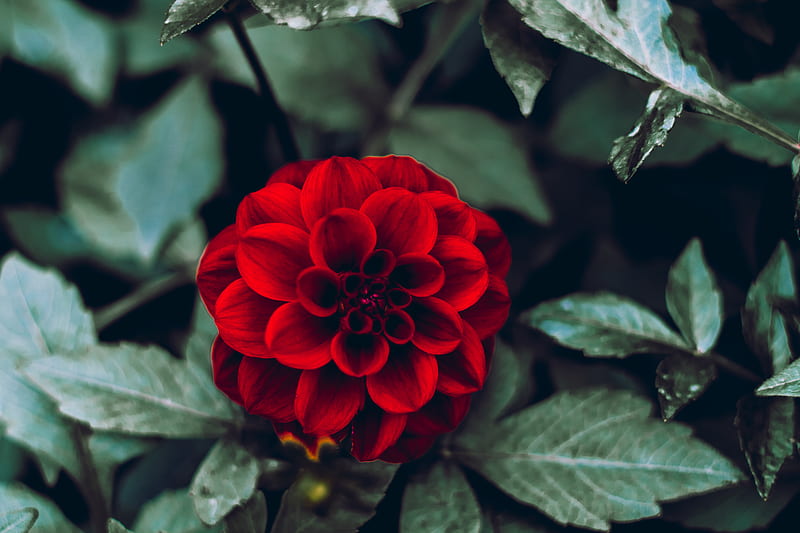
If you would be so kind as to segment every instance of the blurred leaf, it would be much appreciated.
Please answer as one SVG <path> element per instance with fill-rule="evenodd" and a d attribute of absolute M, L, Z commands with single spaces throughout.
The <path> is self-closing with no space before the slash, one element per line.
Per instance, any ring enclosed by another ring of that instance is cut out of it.
<path fill-rule="evenodd" d="M 214 112 L 205 85 L 195 78 L 174 90 L 150 114 L 133 126 L 116 126 L 82 139 L 69 155 L 60 172 L 61 197 L 67 214 L 86 237 L 99 248 L 117 256 L 135 258 L 146 264 L 152 262 L 164 239 L 183 223 L 193 220 L 197 209 L 217 188 L 222 173 L 221 132 L 218 115 Z"/>
<path fill-rule="evenodd" d="M 532 111 L 534 103 L 540 89 L 549 78 L 555 63 L 556 51 L 552 43 L 522 23 L 519 14 L 508 4 L 507 0 L 492 0 L 486 4 L 481 17 L 481 22 L 484 42 L 489 51 L 496 70 L 505 80 L 518 102 L 522 114 L 527 117 Z"/>
<path fill-rule="evenodd" d="M 654 149 L 665 144 L 668 134 L 683 111 L 683 101 L 675 92 L 662 86 L 651 92 L 642 115 L 628 134 L 615 140 L 609 157 L 609 161 L 618 178 L 627 183 Z"/>
<path fill-rule="evenodd" d="M 372 18 L 377 18 L 395 26 L 401 26 L 399 15 L 390 0 L 321 0 L 313 3 L 299 2 L 288 0 L 279 1 L 273 0 L 251 0 L 253 5 L 271 19 L 274 23 L 284 25 L 297 30 L 306 30 L 314 28 L 323 23 L 340 22 L 352 22 Z"/>
<path fill-rule="evenodd" d="M 387 102 L 389 90 L 385 83 L 377 51 L 362 25 L 345 25 L 306 32 L 296 31 L 286 27 L 270 26 L 249 30 L 250 37 L 263 62 L 279 103 L 285 110 L 298 118 L 315 124 L 327 130 L 364 130 Z M 212 33 L 211 40 L 218 56 L 217 66 L 221 74 L 235 82 L 254 87 L 255 81 L 251 71 L 230 31 L 221 31 Z"/>
<path fill-rule="evenodd" d="M 777 396 L 800 397 L 800 360 L 796 360 L 788 366 L 765 381 L 759 386 L 756 392 L 758 396 Z"/>
<path fill-rule="evenodd" d="M 138 4 L 138 8 L 120 24 L 119 28 L 124 44 L 123 59 L 125 72 L 132 76 L 141 76 L 176 66 L 185 65 L 195 60 L 202 51 L 193 39 L 181 39 L 171 42 L 169 46 L 161 46 L 159 38 L 159 28 L 163 22 L 166 8 L 164 0 L 141 0 Z"/>
<path fill-rule="evenodd" d="M 800 240 L 800 154 L 799 154 L 793 158 L 791 162 L 791 167 L 793 182 L 793 189 L 794 215 L 794 224 L 795 234 Z"/>
<path fill-rule="evenodd" d="M 226 518 L 223 527 L 223 533 L 262 533 L 266 530 L 268 513 L 266 500 L 262 492 L 256 491 L 250 499 L 242 507 L 238 507 L 231 512 Z"/>
<path fill-rule="evenodd" d="M 476 438 L 469 449 L 454 449 L 453 454 L 517 500 L 537 507 L 557 522 L 597 530 L 609 531 L 611 521 L 630 521 L 658 515 L 660 510 L 657 502 L 712 490 L 741 479 L 742 475 L 733 464 L 711 447 L 691 437 L 691 429 L 678 423 L 665 424 L 650 417 L 651 405 L 646 399 L 631 392 L 599 390 L 559 393 L 544 401 L 507 418 L 481 440 Z"/>
<path fill-rule="evenodd" d="M 121 523 L 113 519 L 109 519 L 107 526 L 107 533 L 133 533 L 122 525 Z"/>
<path fill-rule="evenodd" d="M 684 406 L 700 397 L 717 376 L 717 370 L 715 364 L 710 360 L 701 356 L 681 355 L 672 355 L 663 359 L 657 367 L 655 384 L 657 391 L 663 419 L 668 421 Z"/>
<path fill-rule="evenodd" d="M 411 155 L 454 182 L 464 200 L 483 209 L 504 208 L 519 211 L 540 224 L 551 222 L 552 214 L 540 185 L 527 160 L 524 148 L 507 125 L 480 109 L 463 107 L 417 106 L 411 110 L 407 118 L 392 129 L 389 136 L 390 152 Z"/>
<path fill-rule="evenodd" d="M 107 501 L 113 501 L 113 493 L 114 475 L 119 465 L 147 452 L 154 447 L 155 443 L 151 440 L 137 438 L 126 435 L 103 432 L 93 432 L 88 440 L 88 445 L 92 458 L 94 466 L 97 472 L 100 485 Z"/>
<path fill-rule="evenodd" d="M 210 359 L 211 347 L 213 342 L 217 335 L 217 327 L 199 297 L 196 300 L 190 333 L 186 344 L 185 351 L 186 359 L 194 366 L 205 369 L 209 377 L 212 373 Z"/>
<path fill-rule="evenodd" d="M 169 7 L 161 32 L 160 41 L 162 45 L 175 37 L 184 33 L 194 27 L 203 22 L 214 14 L 226 4 L 227 0 L 174 0 Z"/>
<path fill-rule="evenodd" d="M 399 529 L 400 533 L 412 533 L 434 531 L 448 531 L 468 533 L 480 533 L 481 517 L 480 507 L 473 491 L 457 464 L 447 461 L 437 461 L 429 469 L 413 477 L 406 487 L 403 497 Z"/>
<path fill-rule="evenodd" d="M 374 515 L 376 506 L 383 499 L 385 492 L 399 465 L 380 462 L 362 463 L 342 458 L 337 461 L 336 477 L 328 478 L 318 478 L 309 472 L 302 474 L 283 495 L 280 507 L 271 533 L 328 533 L 332 531 L 355 531 Z M 320 488 L 328 490 L 325 501 L 321 502 L 315 501 L 317 494 L 309 494 L 309 490 L 313 493 L 321 492 Z"/>
<path fill-rule="evenodd" d="M 796 290 L 793 275 L 793 263 L 786 242 L 780 242 L 767 264 L 750 287 L 742 312 L 742 328 L 745 339 L 752 350 L 758 357 L 766 375 L 772 375 L 781 371 L 790 363 L 792 356 L 786 330 L 784 317 L 775 306 L 775 301 L 781 299 L 796 300 Z"/>
<path fill-rule="evenodd" d="M 758 493 L 765 501 L 768 497 L 777 475 L 785 460 L 792 455 L 794 448 L 794 401 L 789 398 L 760 398 L 753 396 L 745 396 L 738 401 L 735 424 L 738 431 L 740 447 L 744 453 L 750 470 L 753 475 Z"/>
<path fill-rule="evenodd" d="M 220 527 L 206 527 L 195 514 L 187 488 L 178 490 L 167 490 L 143 506 L 136 519 L 132 529 L 137 533 L 196 533 L 210 531 L 217 532 L 222 531 Z"/>
<path fill-rule="evenodd" d="M 233 508 L 246 502 L 254 492 L 259 475 L 259 467 L 257 459 L 246 449 L 235 442 L 222 438 L 214 446 L 199 467 L 191 483 L 190 492 L 196 513 L 205 524 L 214 525 L 224 518 Z"/>
<path fill-rule="evenodd" d="M 689 243 L 669 271 L 666 292 L 667 309 L 687 341 L 700 353 L 706 353 L 714 347 L 719 336 L 723 319 L 723 308 L 722 295 L 718 287 L 713 273 L 706 263 L 700 241 L 695 237 Z"/>
<path fill-rule="evenodd" d="M 670 353 L 676 350 L 687 351 L 688 345 L 676 334 L 653 312 L 633 301 L 614 294 L 601 292 L 597 293 L 576 293 L 540 304 L 522 315 L 522 322 L 545 333 L 564 346 L 581 350 L 588 356 L 610 356 L 623 357 L 640 352 Z"/>
<path fill-rule="evenodd" d="M 54 483 L 58 472 L 56 465 L 62 466 L 78 479 L 80 470 L 78 456 L 73 442 L 70 423 L 61 416 L 50 399 L 34 387 L 18 372 L 17 367 L 25 362 L 37 360 L 52 354 L 61 354 L 65 357 L 88 348 L 96 341 L 92 317 L 84 307 L 78 291 L 54 271 L 37 267 L 16 254 L 10 254 L 3 262 L 0 272 L 0 332 L 4 357 L 0 357 L 0 416 L 8 436 L 34 453 L 48 483 Z"/>
<path fill-rule="evenodd" d="M 28 533 L 31 529 L 38 518 L 39 514 L 37 509 L 32 507 L 28 507 L 13 511 L 7 511 L 0 513 L 0 533 Z"/>
<path fill-rule="evenodd" d="M 34 361 L 23 370 L 28 378 L 57 401 L 61 412 L 86 423 L 96 429 L 175 438 L 206 437 L 221 435 L 237 422 L 237 413 L 232 403 L 219 393 L 203 370 L 185 362 L 174 359 L 169 353 L 156 346 L 145 347 L 131 344 L 91 346 L 85 353 L 71 357 L 53 356 Z"/>
<path fill-rule="evenodd" d="M 112 27 L 109 22 L 76 2 L 68 0 L 49 0 L 45 2 L 33 2 L 6 0 L 0 7 L 0 18 L 10 19 L 10 30 L 0 32 L 0 53 L 5 46 L 13 59 L 64 78 L 79 95 L 96 105 L 104 105 L 110 99 L 116 75 L 117 65 L 117 51 Z"/>
<path fill-rule="evenodd" d="M 21 483 L 16 482 L 12 483 L 0 483 L 0 515 L 26 508 L 34 508 L 38 513 L 38 517 L 30 530 L 33 533 L 81 533 L 79 529 L 66 519 L 59 508 L 48 498 L 32 491 Z"/>
<path fill-rule="evenodd" d="M 5 226 L 12 239 L 20 250 L 40 264 L 63 267 L 73 262 L 89 257 L 93 250 L 67 217 L 48 208 L 36 206 L 25 207 L 9 207 L 0 212 Z"/>
<path fill-rule="evenodd" d="M 197 263 L 209 239 L 202 220 L 197 218 L 179 228 L 172 238 L 167 240 L 166 244 L 160 258 L 163 265 L 177 270 L 194 267 Z"/>

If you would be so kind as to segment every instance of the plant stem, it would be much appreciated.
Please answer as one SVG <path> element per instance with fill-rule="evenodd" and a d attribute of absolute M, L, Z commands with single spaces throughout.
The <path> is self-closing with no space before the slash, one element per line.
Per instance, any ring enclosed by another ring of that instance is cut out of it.
<path fill-rule="evenodd" d="M 94 533 L 105 533 L 107 521 L 110 517 L 110 509 L 103 493 L 98 474 L 88 446 L 88 439 L 91 433 L 89 429 L 82 424 L 76 422 L 72 426 L 72 439 L 76 448 L 81 469 L 80 476 L 80 483 L 89 508 L 91 529 Z"/>
<path fill-rule="evenodd" d="M 743 379 L 760 385 L 765 380 L 746 368 L 715 352 L 709 352 L 706 356 L 719 367 L 724 369 L 730 373 Z"/>
<path fill-rule="evenodd" d="M 263 67 L 239 16 L 235 11 L 235 1 L 224 10 L 231 29 L 256 79 L 261 97 L 274 126 L 285 162 L 296 161 L 301 157 L 287 117 L 277 102 Z"/>

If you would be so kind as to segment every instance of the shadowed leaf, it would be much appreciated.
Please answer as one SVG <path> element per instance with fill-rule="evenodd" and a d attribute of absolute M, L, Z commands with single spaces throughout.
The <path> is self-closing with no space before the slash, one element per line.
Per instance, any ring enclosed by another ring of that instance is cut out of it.
<path fill-rule="evenodd" d="M 160 41 L 162 45 L 177 36 L 182 34 L 206 20 L 219 10 L 226 4 L 227 0 L 174 0 L 170 6 L 161 32 Z"/>
<path fill-rule="evenodd" d="M 107 526 L 107 533 L 133 533 L 118 521 L 114 519 L 109 519 Z"/>
<path fill-rule="evenodd" d="M 61 511 L 50 499 L 35 492 L 20 483 L 0 483 L 0 522 L 6 513 L 18 512 L 32 507 L 39 514 L 29 531 L 36 533 L 80 533 L 80 530 L 65 518 Z"/>
<path fill-rule="evenodd" d="M 204 525 L 194 512 L 191 499 L 186 488 L 177 490 L 166 490 L 143 506 L 136 518 L 133 528 L 134 533 L 188 533 L 217 532 L 221 531 L 221 527 L 209 527 Z"/>
<path fill-rule="evenodd" d="M 312 29 L 323 23 L 352 22 L 372 18 L 376 18 L 396 26 L 400 26 L 400 18 L 392 3 L 388 0 L 323 0 L 316 2 L 280 2 L 273 0 L 251 0 L 252 4 L 276 24 L 286 25 L 293 29 L 304 30 Z"/>
<path fill-rule="evenodd" d="M 671 419 L 682 407 L 700 397 L 717 376 L 717 370 L 715 364 L 709 359 L 697 356 L 685 355 L 672 355 L 662 360 L 657 367 L 655 384 L 658 394 L 663 420 Z"/>
<path fill-rule="evenodd" d="M 438 461 L 432 465 L 430 469 L 412 478 L 404 491 L 400 521 L 400 533 L 414 533 L 424 531 L 455 531 L 467 533 L 479 533 L 481 524 L 480 507 L 475 495 L 458 465 L 448 461 Z"/>
<path fill-rule="evenodd" d="M 267 525 L 268 512 L 266 500 L 262 492 L 256 491 L 253 495 L 243 506 L 235 508 L 226 518 L 223 527 L 223 533 L 263 533 Z"/>

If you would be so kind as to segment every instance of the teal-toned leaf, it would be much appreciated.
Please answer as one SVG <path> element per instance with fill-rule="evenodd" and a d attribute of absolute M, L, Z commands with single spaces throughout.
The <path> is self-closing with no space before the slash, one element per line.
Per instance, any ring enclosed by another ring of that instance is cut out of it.
<path fill-rule="evenodd" d="M 262 492 L 256 491 L 253 495 L 244 505 L 233 510 L 226 518 L 223 527 L 223 533 L 263 533 L 267 525 L 268 512 L 266 500 Z"/>
<path fill-rule="evenodd" d="M 322 0 L 314 3 L 306 2 L 280 2 L 273 0 L 251 0 L 252 4 L 276 24 L 285 25 L 291 28 L 301 30 L 308 30 L 325 23 L 353 22 L 366 19 L 376 18 L 396 26 L 400 26 L 400 18 L 391 1 L 387 0 Z"/>
<path fill-rule="evenodd" d="M 187 489 L 167 490 L 143 506 L 133 525 L 133 530 L 137 533 L 185 533 L 216 532 L 221 531 L 221 527 L 208 527 L 203 524 L 194 512 L 191 499 Z"/>
<path fill-rule="evenodd" d="M 198 218 L 182 225 L 172 237 L 168 239 L 160 256 L 160 263 L 169 268 L 173 268 L 179 270 L 188 268 L 194 270 L 205 247 L 209 240 L 203 221 Z"/>
<path fill-rule="evenodd" d="M 28 508 L 34 508 L 38 513 L 38 517 L 30 530 L 33 533 L 80 533 L 79 529 L 66 519 L 60 510 L 50 499 L 35 492 L 20 483 L 0 483 L 0 515 Z"/>
<path fill-rule="evenodd" d="M 543 303 L 523 314 L 522 322 L 545 333 L 564 346 L 583 351 L 588 356 L 608 356 L 625 357 L 632 354 L 646 352 L 665 353 L 688 350 L 687 344 L 650 310 L 629 299 L 613 294 L 601 293 L 577 293 Z"/>
<path fill-rule="evenodd" d="M 27 533 L 31 530 L 39 515 L 38 509 L 31 507 L 27 507 L 14 511 L 7 511 L 0 514 L 0 533 Z"/>
<path fill-rule="evenodd" d="M 464 200 L 481 208 L 504 208 L 518 211 L 543 225 L 550 222 L 552 214 L 540 185 L 527 160 L 522 144 L 507 125 L 482 110 L 463 107 L 419 106 L 412 109 L 408 116 L 389 133 L 389 146 L 393 153 L 411 155 L 454 182 Z"/>
<path fill-rule="evenodd" d="M 541 515 L 537 516 L 533 513 L 516 510 L 513 512 L 506 510 L 497 511 L 490 509 L 484 511 L 484 521 L 482 525 L 481 533 L 556 533 L 563 530 Z"/>
<path fill-rule="evenodd" d="M 79 3 L 67 0 L 49 0 L 45 2 L 31 2 L 11 0 L 0 3 L 0 17 L 7 18 L 6 25 L 10 20 L 10 29 L 0 34 L 0 53 L 4 42 L 9 54 L 16 60 L 55 75 L 67 81 L 80 96 L 97 105 L 108 103 L 115 82 L 117 65 L 117 48 L 111 24 Z"/>
<path fill-rule="evenodd" d="M 205 85 L 196 78 L 174 90 L 149 114 L 133 126 L 113 126 L 82 139 L 68 156 L 59 173 L 61 196 L 67 214 L 86 237 L 99 248 L 119 257 L 131 257 L 147 264 L 152 262 L 166 238 L 183 224 L 194 219 L 198 207 L 209 198 L 219 184 L 222 170 L 221 131 L 218 117 L 214 111 Z"/>
<path fill-rule="evenodd" d="M 258 461 L 249 451 L 233 441 L 222 439 L 216 443 L 197 470 L 190 486 L 190 492 L 196 513 L 205 524 L 214 525 L 224 518 L 235 507 L 241 505 L 249 499 L 255 490 L 260 472 Z"/>
<path fill-rule="evenodd" d="M 453 449 L 454 456 L 483 475 L 516 500 L 536 507 L 559 523 L 606 531 L 613 520 L 627 522 L 658 515 L 660 511 L 658 503 L 716 489 L 742 479 L 742 474 L 731 462 L 712 448 L 691 436 L 691 429 L 678 423 L 665 424 L 651 417 L 651 404 L 645 399 L 629 391 L 591 390 L 563 392 L 503 420 L 483 439 L 474 439 L 471 447 Z"/>
<path fill-rule="evenodd" d="M 82 421 L 97 429 L 144 435 L 178 438 L 218 436 L 224 433 L 237 423 L 237 410 L 213 385 L 203 370 L 175 359 L 162 349 L 154 346 L 145 347 L 132 344 L 94 346 L 84 353 L 70 358 L 54 356 L 32 361 L 24 370 L 27 377 L 56 401 L 62 413 Z"/>
<path fill-rule="evenodd" d="M 800 397 L 800 360 L 796 360 L 781 371 L 769 378 L 760 385 L 755 393 L 760 396 L 777 396 Z"/>
<path fill-rule="evenodd" d="M 753 396 L 746 396 L 738 401 L 735 423 L 738 432 L 740 447 L 744 453 L 759 495 L 766 500 L 769 495 L 778 473 L 785 460 L 792 455 L 794 448 L 794 420 L 795 410 L 794 401 L 789 398 L 761 398 Z"/>
<path fill-rule="evenodd" d="M 118 521 L 114 519 L 109 519 L 107 526 L 107 533 L 133 533 Z"/>
<path fill-rule="evenodd" d="M 429 470 L 420 473 L 411 479 L 404 492 L 400 517 L 400 533 L 414 533 L 424 531 L 448 531 L 470 533 L 480 533 L 481 517 L 480 507 L 473 491 L 458 465 L 448 461 L 440 461 L 433 464 Z"/>
<path fill-rule="evenodd" d="M 182 34 L 203 22 L 217 12 L 226 4 L 227 0 L 174 0 L 169 7 L 161 32 L 160 41 L 162 45 L 177 36 Z"/>
<path fill-rule="evenodd" d="M 196 300 L 190 333 L 186 343 L 185 352 L 186 359 L 193 365 L 199 368 L 204 368 L 209 376 L 211 376 L 211 367 L 210 356 L 212 344 L 217 335 L 217 329 L 215 324 L 199 297 Z"/>
<path fill-rule="evenodd" d="M 794 210 L 794 227 L 796 236 L 800 239 L 800 154 L 792 158 L 791 165 L 792 176 L 794 185 L 793 188 L 793 199 L 795 207 Z"/>
<path fill-rule="evenodd" d="M 653 91 L 649 96 L 643 113 L 629 133 L 615 140 L 612 147 L 609 161 L 618 178 L 627 183 L 654 149 L 664 145 L 668 135 L 676 120 L 683 112 L 683 99 L 672 90 L 662 87 Z"/>
<path fill-rule="evenodd" d="M 681 409 L 689 403 L 700 397 L 717 376 L 716 366 L 710 359 L 696 356 L 678 354 L 669 356 L 663 359 L 657 367 L 655 383 L 662 415 L 665 421 L 670 419 Z"/>
<path fill-rule="evenodd" d="M 723 319 L 723 305 L 722 296 L 712 272 L 706 263 L 700 241 L 696 238 L 691 240 L 669 271 L 666 293 L 667 309 L 685 338 L 698 353 L 705 353 L 713 348 L 720 333 Z"/>
<path fill-rule="evenodd" d="M 33 206 L 7 208 L 0 213 L 5 226 L 18 249 L 41 264 L 62 267 L 90 256 L 92 252 L 91 247 L 67 217 L 49 208 Z"/>
<path fill-rule="evenodd" d="M 484 42 L 489 51 L 496 70 L 505 80 L 517 100 L 522 114 L 527 117 L 532 111 L 534 103 L 540 89 L 549 78 L 555 63 L 555 55 L 556 51 L 551 43 L 522 23 L 519 14 L 508 4 L 507 0 L 491 0 L 485 7 L 481 16 L 481 23 Z"/>
<path fill-rule="evenodd" d="M 203 51 L 194 39 L 180 39 L 171 42 L 169 46 L 161 46 L 159 39 L 159 27 L 163 23 L 166 9 L 165 0 L 141 0 L 136 10 L 122 21 L 119 28 L 124 45 L 122 58 L 124 71 L 130 76 L 143 76 L 165 69 L 201 61 L 203 57 Z"/>
<path fill-rule="evenodd" d="M 773 375 L 784 369 L 790 362 L 792 357 L 784 319 L 780 311 L 775 306 L 775 302 L 780 299 L 794 300 L 796 296 L 796 288 L 793 276 L 793 263 L 786 243 L 780 242 L 767 264 L 750 287 L 742 312 L 742 327 L 745 340 L 759 359 L 765 374 Z"/>
<path fill-rule="evenodd" d="M 106 432 L 96 432 L 91 434 L 88 440 L 88 446 L 102 491 L 105 495 L 107 501 L 113 501 L 113 491 L 114 475 L 119 465 L 145 453 L 152 449 L 156 445 L 153 440 Z"/>

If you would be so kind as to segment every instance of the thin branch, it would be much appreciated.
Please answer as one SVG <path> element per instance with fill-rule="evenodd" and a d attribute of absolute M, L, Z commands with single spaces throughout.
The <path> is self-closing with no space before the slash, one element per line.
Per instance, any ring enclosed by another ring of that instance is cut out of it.
<path fill-rule="evenodd" d="M 94 533 L 105 533 L 107 521 L 110 517 L 110 507 L 104 496 L 100 482 L 98 472 L 96 468 L 88 446 L 88 439 L 91 433 L 87 426 L 77 422 L 72 425 L 72 439 L 75 446 L 80 464 L 80 483 L 89 508 L 91 529 Z"/>
<path fill-rule="evenodd" d="M 710 358 L 716 365 L 732 374 L 741 378 L 759 385 L 765 380 L 748 369 L 732 361 L 726 357 L 715 352 L 710 352 L 704 356 Z"/>

